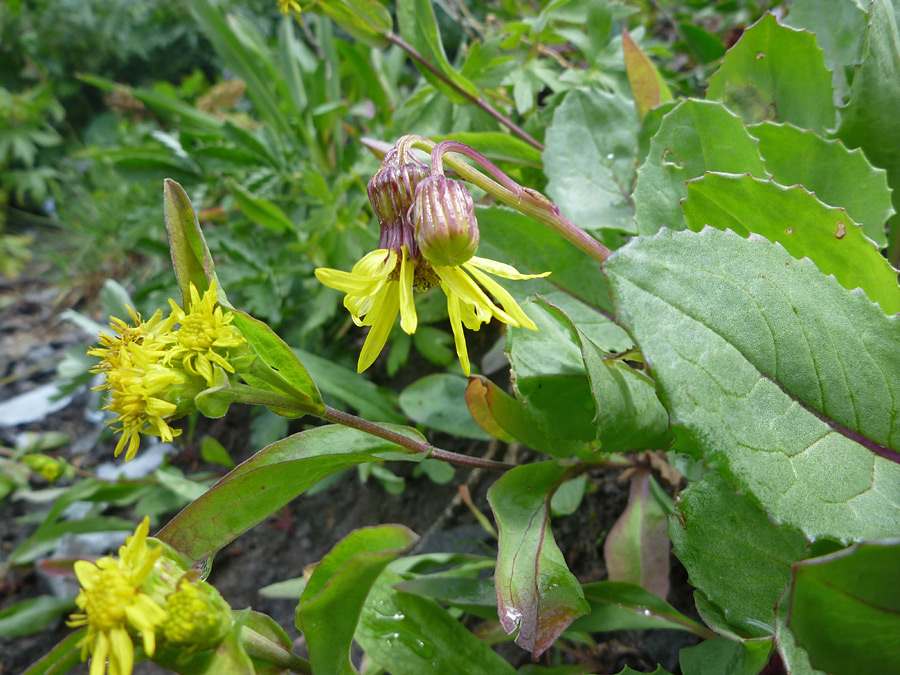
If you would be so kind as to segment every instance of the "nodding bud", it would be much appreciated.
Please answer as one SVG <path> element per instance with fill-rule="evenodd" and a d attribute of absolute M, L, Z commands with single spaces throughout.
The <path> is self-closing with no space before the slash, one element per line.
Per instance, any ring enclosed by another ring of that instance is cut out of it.
<path fill-rule="evenodd" d="M 428 175 L 428 168 L 419 162 L 402 162 L 395 147 L 386 155 L 380 168 L 367 185 L 368 196 L 379 222 L 380 228 L 379 248 L 390 249 L 400 254 L 402 245 L 407 245 L 410 257 L 414 259 L 418 257 L 418 248 L 415 241 L 413 224 L 407 217 L 418 183 Z"/>
<path fill-rule="evenodd" d="M 449 179 L 442 175 L 431 175 L 421 181 L 416 189 L 410 215 L 415 227 L 415 236 L 421 252 L 430 263 L 441 266 L 455 266 L 468 261 L 476 252 L 479 241 L 479 232 L 472 198 L 462 182 Z"/>

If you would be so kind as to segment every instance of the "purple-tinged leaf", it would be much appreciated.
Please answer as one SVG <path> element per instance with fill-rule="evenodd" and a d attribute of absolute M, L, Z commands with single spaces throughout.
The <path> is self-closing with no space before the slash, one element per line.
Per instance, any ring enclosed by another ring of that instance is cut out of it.
<path fill-rule="evenodd" d="M 667 524 L 666 517 L 674 509 L 664 502 L 669 500 L 646 469 L 640 469 L 632 475 L 628 503 L 625 510 L 611 529 L 604 543 L 604 555 L 610 581 L 631 583 L 640 586 L 662 598 L 667 596 L 669 588 L 669 557 L 670 543 L 666 533 Z"/>
<path fill-rule="evenodd" d="M 508 472 L 489 489 L 488 496 L 499 529 L 499 550 L 495 576 L 499 619 L 505 631 L 510 634 L 518 627 L 520 632 L 515 642 L 536 657 L 548 649 L 559 635 L 573 620 L 589 611 L 580 584 L 568 569 L 550 529 L 549 515 L 552 493 L 564 477 L 566 469 L 553 462 L 542 462 L 520 466 Z"/>
<path fill-rule="evenodd" d="M 900 630 L 900 553 L 900 539 L 881 542 L 868 542 L 821 557 L 794 564 L 788 625 L 798 645 L 807 651 L 812 666 L 835 675 L 853 675 L 857 673 L 900 673 L 900 644 L 895 638 Z"/>

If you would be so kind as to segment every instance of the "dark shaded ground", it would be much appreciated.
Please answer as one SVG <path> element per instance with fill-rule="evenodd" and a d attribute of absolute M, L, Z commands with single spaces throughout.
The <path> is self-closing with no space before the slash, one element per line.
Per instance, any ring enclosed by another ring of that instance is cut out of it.
<path fill-rule="evenodd" d="M 417 552 L 495 549 L 495 545 L 457 496 L 460 483 L 467 483 L 478 508 L 488 513 L 485 492 L 495 477 L 459 468 L 454 483 L 437 486 L 425 478 L 407 478 L 407 489 L 399 496 L 388 495 L 375 480 L 362 485 L 353 471 L 319 495 L 298 498 L 278 514 L 236 540 L 216 555 L 210 579 L 235 609 L 250 606 L 275 618 L 296 641 L 298 652 L 303 651 L 302 639 L 293 627 L 296 601 L 264 598 L 256 591 L 265 585 L 300 575 L 304 566 L 317 561 L 342 537 L 357 527 L 386 523 L 403 523 L 424 537 Z M 83 341 L 79 331 L 57 317 L 68 302 L 53 287 L 37 281 L 6 285 L 0 298 L 0 401 L 52 379 L 56 361 L 69 346 Z M 594 488 L 575 515 L 554 520 L 556 538 L 573 572 L 585 583 L 606 578 L 601 541 L 625 507 L 628 484 L 616 482 L 615 472 L 591 477 Z M 678 649 L 698 641 L 690 635 L 674 631 L 627 631 L 596 635 L 597 646 L 576 645 L 565 659 L 590 664 L 595 673 L 618 673 L 627 665 L 639 671 L 652 672 L 658 663 L 677 674 Z M 32 636 L 0 641 L 0 674 L 18 673 L 69 632 L 60 621 L 54 627 Z M 83 393 L 67 408 L 38 423 L 0 431 L 0 440 L 8 444 L 16 431 L 57 429 L 67 432 L 75 443 L 95 442 L 98 429 L 84 420 L 83 411 L 91 398 Z M 211 422 L 208 432 L 222 442 L 236 461 L 250 456 L 247 412 L 235 409 L 224 421 Z M 7 500 L 0 503 L 0 549 L 4 557 L 35 528 L 17 521 L 32 509 L 22 502 Z M 47 592 L 43 582 L 31 568 L 14 569 L 3 582 L 0 611 L 18 601 Z M 668 599 L 681 611 L 695 617 L 692 592 L 682 566 L 672 558 L 672 590 Z M 446 449 L 479 456 L 488 451 L 488 443 L 461 440 L 438 434 L 431 441 Z M 497 646 L 501 653 L 517 666 L 530 663 L 530 656 L 511 643 Z M 112 457 L 111 444 L 82 457 L 86 466 Z M 172 462 L 186 470 L 197 470 L 194 460 L 183 455 Z M 136 673 L 165 672 L 150 664 L 139 664 Z M 390 467 L 402 476 L 409 465 Z M 61 453 L 70 459 L 71 447 L 62 447 Z M 496 448 L 498 457 L 508 450 L 502 444 Z"/>

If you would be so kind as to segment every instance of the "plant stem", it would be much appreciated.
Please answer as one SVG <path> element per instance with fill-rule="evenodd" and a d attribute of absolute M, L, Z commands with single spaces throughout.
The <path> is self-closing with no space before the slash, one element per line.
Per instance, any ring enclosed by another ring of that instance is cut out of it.
<path fill-rule="evenodd" d="M 431 150 L 432 169 L 445 163 L 464 179 L 483 189 L 501 202 L 545 225 L 601 264 L 607 259 L 611 251 L 563 215 L 555 204 L 538 192 L 517 184 L 485 157 L 470 147 L 454 141 L 447 141 L 437 144 L 425 139 L 411 142 L 411 146 Z M 460 159 L 450 156 L 449 153 L 461 154 L 470 158 L 481 166 L 497 180 L 487 177 L 481 172 Z"/>
<path fill-rule="evenodd" d="M 439 69 L 431 63 L 411 45 L 393 32 L 385 34 L 386 39 L 399 47 L 404 51 L 414 60 L 420 64 L 454 91 L 468 100 L 515 133 L 528 143 L 540 151 L 544 151 L 544 146 L 511 120 L 496 109 L 489 103 L 467 91 L 451 80 Z"/>
<path fill-rule="evenodd" d="M 310 662 L 296 655 L 261 635 L 247 626 L 243 626 L 241 632 L 241 641 L 248 655 L 263 659 L 276 666 L 287 669 L 292 672 L 307 675 L 312 675 L 312 670 Z"/>
<path fill-rule="evenodd" d="M 410 438 L 392 430 L 342 411 L 330 407 L 325 405 L 325 413 L 321 416 L 326 420 L 354 428 L 389 441 L 406 448 L 415 453 L 426 454 L 429 458 L 459 465 L 480 468 L 493 471 L 504 472 L 515 467 L 507 463 L 473 457 L 437 448 L 426 442 Z"/>

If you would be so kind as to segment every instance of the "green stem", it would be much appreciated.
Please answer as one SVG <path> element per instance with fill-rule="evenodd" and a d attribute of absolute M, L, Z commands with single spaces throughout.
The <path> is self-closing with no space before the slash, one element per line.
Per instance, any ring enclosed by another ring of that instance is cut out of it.
<path fill-rule="evenodd" d="M 310 662 L 296 655 L 244 625 L 241 630 L 241 642 L 248 655 L 261 659 L 281 668 L 285 668 L 292 672 L 307 675 L 312 675 L 312 668 Z"/>
<path fill-rule="evenodd" d="M 431 63 L 411 45 L 393 32 L 389 32 L 384 37 L 407 53 L 412 59 L 420 64 L 454 91 L 468 100 L 515 133 L 528 143 L 540 151 L 544 151 L 544 146 L 506 116 L 501 113 L 489 103 L 461 87 L 450 79 L 439 69 Z"/>
<path fill-rule="evenodd" d="M 433 446 L 426 442 L 411 438 L 377 424 L 333 408 L 326 405 L 323 418 L 329 421 L 351 427 L 384 439 L 406 448 L 415 453 L 425 454 L 429 458 L 464 466 L 480 468 L 493 471 L 504 472 L 515 467 L 513 465 L 496 461 L 477 458 L 440 449 Z"/>

